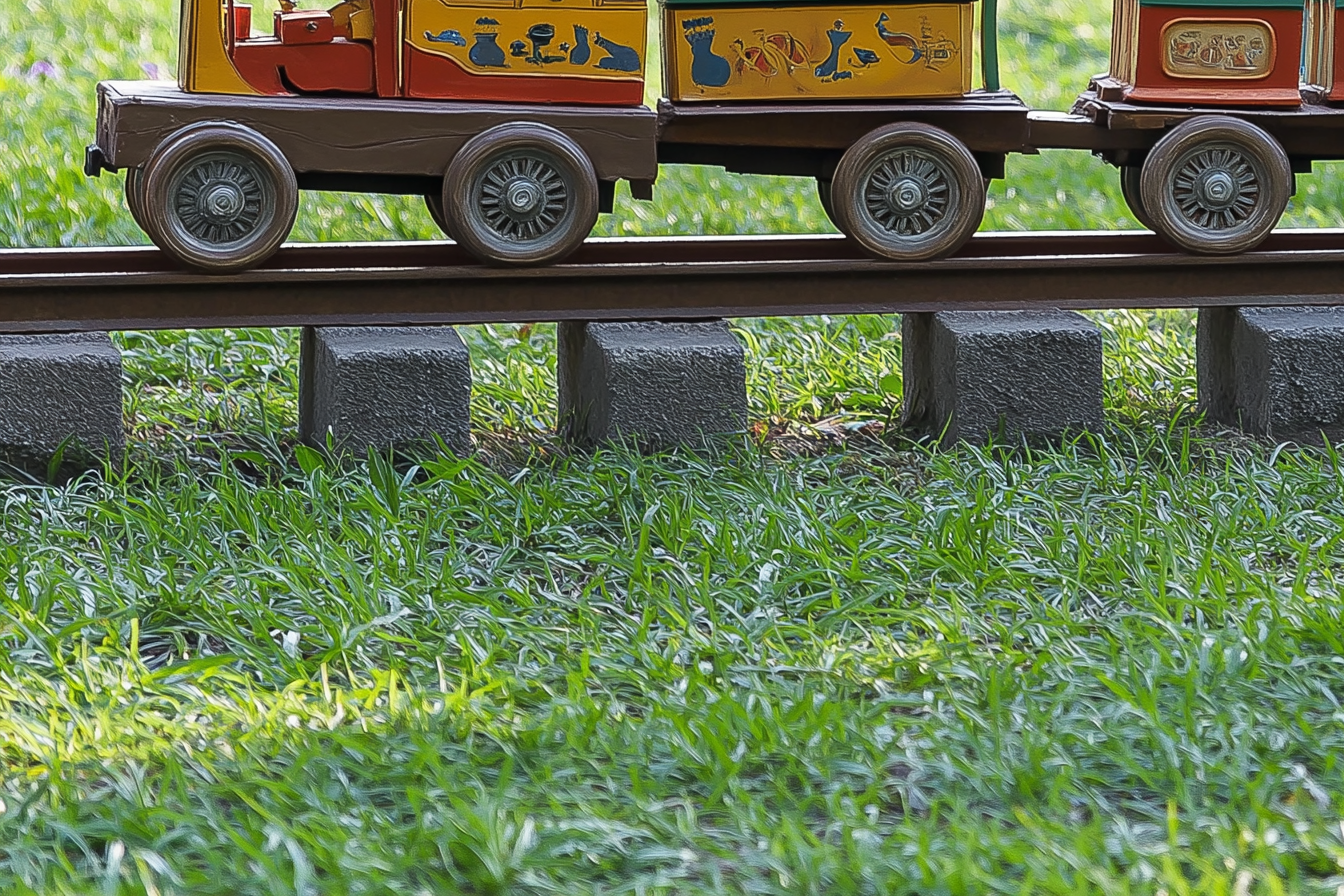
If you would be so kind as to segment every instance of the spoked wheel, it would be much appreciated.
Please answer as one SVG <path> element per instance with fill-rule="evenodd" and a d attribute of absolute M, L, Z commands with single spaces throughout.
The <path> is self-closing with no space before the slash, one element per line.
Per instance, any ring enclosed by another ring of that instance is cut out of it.
<path fill-rule="evenodd" d="M 565 134 L 546 125 L 518 122 L 497 126 L 471 139 L 452 160 L 445 175 L 443 205 L 452 235 L 478 259 L 492 265 L 543 265 L 559 261 L 579 247 L 594 226 L 598 213 L 598 183 L 592 164 L 581 148 Z"/>
<path fill-rule="evenodd" d="M 1268 236 L 1281 217 L 1291 193 L 1292 177 L 1288 159 L 1279 143 L 1257 126 L 1231 117 L 1207 116 L 1187 120 L 1161 139 L 1147 157 L 1141 173 L 1141 204 L 1152 220 L 1153 229 L 1176 246 L 1198 254 L 1234 254 L 1253 248 Z"/>
<path fill-rule="evenodd" d="M 872 256 L 900 261 L 919 261 L 947 256 L 966 243 L 978 227 L 985 210 L 985 180 L 972 154 L 959 140 L 938 128 L 916 123 L 901 123 L 880 128 L 864 136 L 843 155 L 830 187 L 836 225 Z"/>
<path fill-rule="evenodd" d="M 141 213 L 156 244 L 186 266 L 208 274 L 225 274 L 246 270 L 269 258 L 288 236 L 297 214 L 298 190 L 294 172 L 278 148 L 258 132 L 233 124 L 211 124 L 184 130 L 165 141 L 144 168 Z"/>
<path fill-rule="evenodd" d="M 444 210 L 442 192 L 436 194 L 431 192 L 425 195 L 426 208 L 434 222 L 445 235 L 455 239 L 449 227 Z"/>
<path fill-rule="evenodd" d="M 1128 207 L 1135 218 L 1141 225 L 1150 230 L 1156 229 L 1151 219 L 1143 205 L 1141 190 L 1141 167 L 1134 165 L 1122 166 L 1119 170 L 1122 195 Z"/>
<path fill-rule="evenodd" d="M 149 229 L 144 211 L 144 180 L 142 168 L 131 168 L 126 171 L 124 186 L 125 200 L 129 211 L 136 224 L 149 235 Z"/>

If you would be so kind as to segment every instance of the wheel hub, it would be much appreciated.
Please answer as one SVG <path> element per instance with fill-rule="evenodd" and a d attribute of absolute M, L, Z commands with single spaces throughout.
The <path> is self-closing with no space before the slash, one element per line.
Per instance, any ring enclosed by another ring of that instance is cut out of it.
<path fill-rule="evenodd" d="M 219 223 L 230 223 L 245 209 L 246 198 L 242 190 L 232 183 L 216 183 L 208 186 L 202 197 L 202 213 Z"/>
<path fill-rule="evenodd" d="M 497 236 L 512 241 L 530 241 L 547 238 L 560 224 L 570 207 L 570 193 L 564 177 L 554 163 L 540 154 L 534 156 L 530 154 L 502 158 L 484 171 L 474 202 L 476 219 Z"/>
<path fill-rule="evenodd" d="M 895 181 L 889 190 L 888 202 L 894 212 L 906 214 L 913 212 L 925 205 L 927 200 L 927 193 L 923 183 L 911 177 L 904 177 Z"/>
<path fill-rule="evenodd" d="M 516 218 L 523 219 L 533 217 L 545 199 L 545 190 L 543 186 L 530 178 L 518 177 L 510 180 L 503 191 L 506 209 Z"/>
<path fill-rule="evenodd" d="M 262 174 L 255 162 L 241 154 L 222 151 L 208 154 L 186 168 L 173 185 L 173 202 L 177 226 L 185 237 L 211 250 L 250 237 L 261 229 L 274 210 L 273 196 L 263 186 Z"/>
<path fill-rule="evenodd" d="M 929 153 L 913 148 L 901 148 L 879 159 L 870 171 L 863 186 L 862 202 L 869 219 L 886 233 L 899 236 L 920 237 L 939 227 L 946 218 L 950 203 L 950 176 L 941 160 Z"/>
<path fill-rule="evenodd" d="M 1241 226 L 1251 217 L 1262 198 L 1259 174 L 1250 157 L 1239 147 L 1223 144 L 1214 144 L 1196 148 L 1181 159 L 1175 167 L 1169 187 L 1176 208 L 1188 224 L 1205 231 L 1227 231 Z"/>
<path fill-rule="evenodd" d="M 1228 207 L 1234 200 L 1237 194 L 1237 185 L 1230 173 L 1224 170 L 1209 170 L 1202 175 L 1197 185 L 1196 190 L 1203 204 L 1212 209 L 1219 209 Z"/>

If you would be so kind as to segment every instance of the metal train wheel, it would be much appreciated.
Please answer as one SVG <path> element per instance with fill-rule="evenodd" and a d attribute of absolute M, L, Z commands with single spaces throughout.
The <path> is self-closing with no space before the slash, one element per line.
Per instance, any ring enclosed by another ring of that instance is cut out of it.
<path fill-rule="evenodd" d="M 436 194 L 432 192 L 425 195 L 426 207 L 433 221 L 445 235 L 455 239 L 448 223 L 444 210 L 442 192 Z"/>
<path fill-rule="evenodd" d="M 899 261 L 920 261 L 947 256 L 965 244 L 978 227 L 985 209 L 984 177 L 973 155 L 958 139 L 936 127 L 915 123 L 898 123 L 874 130 L 855 143 L 841 158 L 830 188 L 837 226 L 872 256 Z"/>
<path fill-rule="evenodd" d="M 471 139 L 452 160 L 445 175 L 443 205 L 454 238 L 480 260 L 490 265 L 544 265 L 564 259 L 583 243 L 598 218 L 598 183 L 592 164 L 581 148 L 563 132 L 545 125 L 519 122 L 497 126 Z"/>
<path fill-rule="evenodd" d="M 184 130 L 166 140 L 145 165 L 142 210 L 153 229 L 151 233 L 159 247 L 190 268 L 209 274 L 233 273 L 249 269 L 271 256 L 287 237 L 297 214 L 298 192 L 295 174 L 280 150 L 261 134 L 236 124 L 214 123 Z"/>
<path fill-rule="evenodd" d="M 143 168 L 131 168 L 126 171 L 124 184 L 125 200 L 129 211 L 136 224 L 149 236 L 149 229 L 144 213 Z"/>
<path fill-rule="evenodd" d="M 132 168 L 127 171 L 124 185 L 126 202 L 133 219 L 155 246 L 165 251 L 161 238 L 154 226 L 154 220 L 145 213 L 146 199 L 144 173 L 143 168 Z"/>
<path fill-rule="evenodd" d="M 1141 174 L 1141 203 L 1153 221 L 1153 229 L 1174 245 L 1196 254 L 1235 254 L 1255 247 L 1268 235 L 1281 217 L 1292 191 L 1292 176 L 1287 155 L 1275 139 L 1249 122 L 1225 116 L 1203 116 L 1183 122 L 1164 136 L 1147 156 Z"/>
<path fill-rule="evenodd" d="M 1133 216 L 1141 225 L 1150 230 L 1156 229 L 1149 215 L 1143 205 L 1141 189 L 1141 166 L 1129 165 L 1119 168 L 1120 182 L 1122 195 Z"/>

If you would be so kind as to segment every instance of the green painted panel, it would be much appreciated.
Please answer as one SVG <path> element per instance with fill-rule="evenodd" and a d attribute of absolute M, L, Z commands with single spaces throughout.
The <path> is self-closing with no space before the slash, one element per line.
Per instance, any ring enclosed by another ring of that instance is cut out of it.
<path fill-rule="evenodd" d="M 982 11 L 982 68 L 983 84 L 986 90 L 996 91 L 1000 89 L 997 37 L 997 0 L 983 0 Z"/>

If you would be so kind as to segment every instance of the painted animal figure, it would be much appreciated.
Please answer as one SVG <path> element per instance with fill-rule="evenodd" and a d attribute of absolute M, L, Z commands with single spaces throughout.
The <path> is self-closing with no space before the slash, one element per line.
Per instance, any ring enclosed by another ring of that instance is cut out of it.
<path fill-rule="evenodd" d="M 876 30 L 879 37 L 891 47 L 910 51 L 910 58 L 900 60 L 908 64 L 912 64 L 922 58 L 923 50 L 915 37 L 907 33 L 901 32 L 893 32 L 886 28 L 886 23 L 890 20 L 887 13 L 882 12 L 876 24 Z"/>
<path fill-rule="evenodd" d="M 466 38 L 458 30 L 446 29 L 436 35 L 428 31 L 424 32 L 425 39 L 433 43 L 444 43 L 456 46 L 467 46 Z"/>
<path fill-rule="evenodd" d="M 598 62 L 596 67 L 602 69 L 625 72 L 638 72 L 641 67 L 641 61 L 638 53 L 634 49 L 603 38 L 600 33 L 594 33 L 593 43 L 608 54 Z"/>

